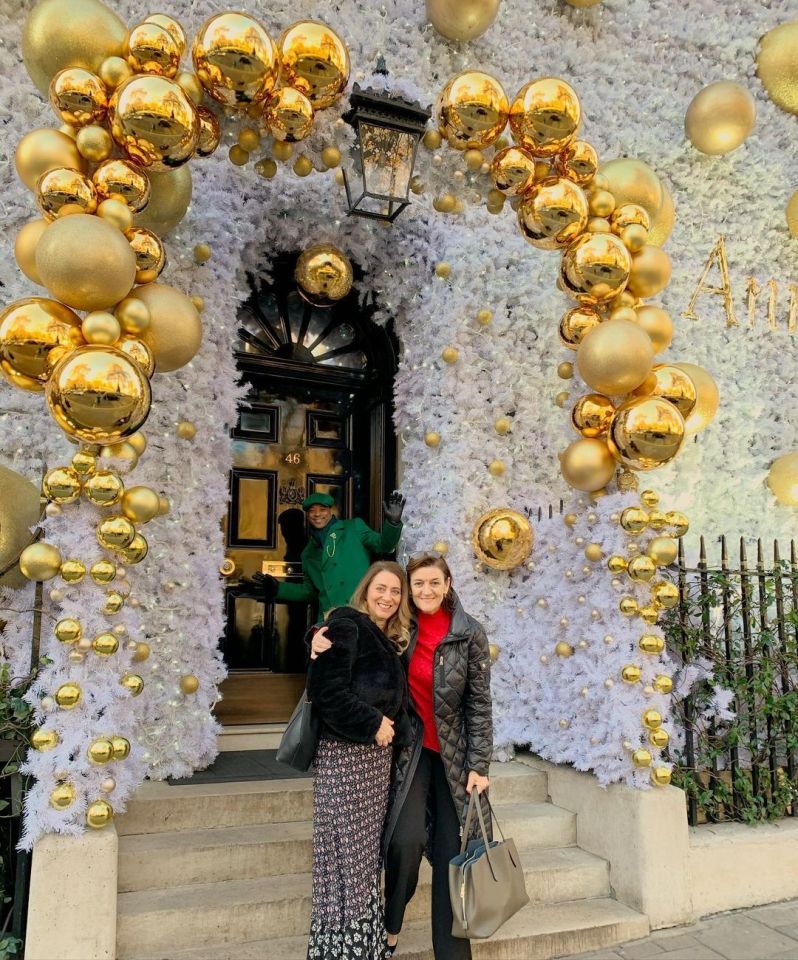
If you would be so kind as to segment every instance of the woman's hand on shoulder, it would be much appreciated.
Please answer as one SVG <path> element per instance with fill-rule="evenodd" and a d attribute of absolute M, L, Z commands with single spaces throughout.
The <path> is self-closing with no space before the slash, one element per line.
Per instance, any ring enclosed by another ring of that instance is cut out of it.
<path fill-rule="evenodd" d="M 466 788 L 466 792 L 470 795 L 475 787 L 479 795 L 490 787 L 490 781 L 489 777 L 480 775 L 475 771 L 471 770 L 469 773 Z"/>
<path fill-rule="evenodd" d="M 332 643 L 327 636 L 327 625 L 320 627 L 314 635 L 311 644 L 311 660 L 317 659 L 319 655 L 331 649 Z"/>

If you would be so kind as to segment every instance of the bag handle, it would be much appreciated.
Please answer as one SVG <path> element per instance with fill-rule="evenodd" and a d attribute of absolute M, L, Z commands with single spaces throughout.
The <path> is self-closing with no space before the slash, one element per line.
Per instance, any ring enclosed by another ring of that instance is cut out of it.
<path fill-rule="evenodd" d="M 481 834 L 484 843 L 484 847 L 490 870 L 494 880 L 497 880 L 491 857 L 490 848 L 488 837 L 478 792 L 475 788 L 471 791 L 466 817 L 461 844 L 461 854 L 465 854 L 467 846 L 470 827 L 474 809 L 476 808 Z"/>

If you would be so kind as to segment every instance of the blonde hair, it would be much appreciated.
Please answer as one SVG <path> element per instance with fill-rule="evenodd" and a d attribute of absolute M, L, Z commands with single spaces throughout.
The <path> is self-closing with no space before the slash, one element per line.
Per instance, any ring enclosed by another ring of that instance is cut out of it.
<path fill-rule="evenodd" d="M 409 603 L 409 592 L 407 578 L 403 569 L 399 564 L 393 561 L 378 561 L 371 565 L 355 590 L 351 600 L 351 606 L 363 613 L 368 614 L 367 595 L 369 587 L 377 575 L 383 572 L 391 573 L 399 579 L 401 586 L 401 597 L 398 609 L 388 620 L 383 630 L 384 634 L 391 640 L 399 653 L 404 652 L 408 647 L 410 636 L 411 614 Z"/>

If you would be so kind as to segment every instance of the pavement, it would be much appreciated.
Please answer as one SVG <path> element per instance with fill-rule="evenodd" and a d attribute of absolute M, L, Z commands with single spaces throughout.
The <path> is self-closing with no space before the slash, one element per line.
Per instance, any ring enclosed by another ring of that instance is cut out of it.
<path fill-rule="evenodd" d="M 798 899 L 774 904 L 715 915 L 686 926 L 657 931 L 646 938 L 630 942 L 613 948 L 573 955 L 563 960 L 693 960 L 798 960 Z"/>

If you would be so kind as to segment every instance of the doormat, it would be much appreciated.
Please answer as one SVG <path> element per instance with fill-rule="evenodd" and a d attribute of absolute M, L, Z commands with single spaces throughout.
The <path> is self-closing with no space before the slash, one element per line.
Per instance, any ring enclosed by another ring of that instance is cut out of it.
<path fill-rule="evenodd" d="M 195 773 L 190 777 L 166 780 L 169 785 L 184 785 L 249 781 L 275 780 L 299 778 L 311 778 L 312 774 L 300 772 L 276 760 L 276 750 L 253 750 L 249 751 L 232 751 L 220 753 L 212 765 L 206 769 Z"/>

